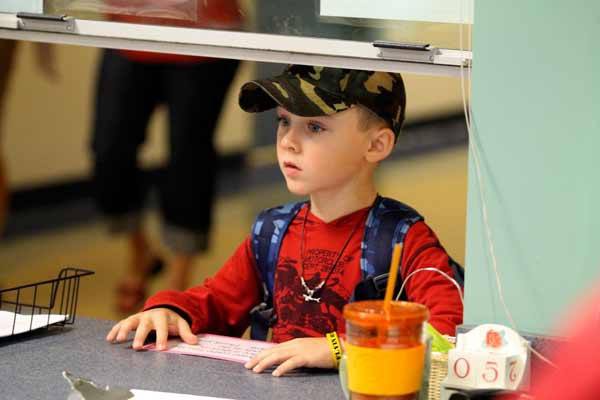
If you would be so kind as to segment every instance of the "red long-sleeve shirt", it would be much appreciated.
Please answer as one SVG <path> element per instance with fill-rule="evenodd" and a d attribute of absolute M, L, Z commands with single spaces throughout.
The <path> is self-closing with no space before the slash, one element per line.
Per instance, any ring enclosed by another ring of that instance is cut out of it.
<path fill-rule="evenodd" d="M 360 260 L 361 254 L 361 245 L 368 208 L 362 209 L 327 223 L 319 219 L 304 207 L 290 224 L 282 242 L 275 275 L 274 294 L 274 305 L 278 319 L 273 328 L 273 342 L 280 342 L 299 337 L 317 337 L 331 331 L 344 332 L 345 326 L 342 315 L 342 308 L 349 300 L 354 288 L 361 280 Z M 214 277 L 206 279 L 204 283 L 184 292 L 162 291 L 148 299 L 144 308 L 148 309 L 163 305 L 177 308 L 189 316 L 192 332 L 207 332 L 236 336 L 241 335 L 249 325 L 249 311 L 262 300 L 261 284 L 249 236 L 236 250 Z M 429 308 L 431 316 L 429 322 L 442 333 L 454 335 L 456 325 L 462 322 L 462 306 L 456 288 L 440 274 L 433 272 L 416 273 L 407 283 L 405 289 L 409 300 L 423 304 Z M 405 277 L 414 270 L 425 267 L 435 267 L 451 275 L 448 256 L 433 231 L 423 222 L 417 222 L 409 229 L 404 242 L 401 269 L 401 275 Z M 321 299 L 319 303 L 304 301 L 300 275 L 310 288 L 314 288 L 326 277 L 343 246 L 353 230 L 354 232 L 325 285 L 315 296 Z M 304 239 L 304 267 L 302 272 L 301 242 L 303 220 L 307 211 Z"/>

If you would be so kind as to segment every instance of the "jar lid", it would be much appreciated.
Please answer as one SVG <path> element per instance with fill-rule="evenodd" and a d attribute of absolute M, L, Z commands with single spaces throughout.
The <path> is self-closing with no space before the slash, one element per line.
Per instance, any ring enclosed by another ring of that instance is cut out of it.
<path fill-rule="evenodd" d="M 417 325 L 421 324 L 427 320 L 429 316 L 429 312 L 426 306 L 417 303 L 402 301 L 391 301 L 389 310 L 384 310 L 384 300 L 368 300 L 349 303 L 344 306 L 343 315 L 346 320 L 356 324 L 363 325 L 395 324 L 410 325 Z"/>

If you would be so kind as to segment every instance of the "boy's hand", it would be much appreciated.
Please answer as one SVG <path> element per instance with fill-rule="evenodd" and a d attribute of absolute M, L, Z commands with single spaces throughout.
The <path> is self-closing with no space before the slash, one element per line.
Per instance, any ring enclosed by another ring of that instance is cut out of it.
<path fill-rule="evenodd" d="M 166 308 L 157 308 L 135 314 L 117 323 L 110 331 L 106 337 L 107 341 L 115 343 L 125 342 L 130 331 L 135 331 L 135 335 L 132 347 L 136 350 L 142 349 L 145 339 L 152 330 L 156 330 L 156 348 L 164 351 L 167 347 L 167 339 L 169 335 L 176 336 L 180 336 L 183 341 L 188 344 L 197 344 L 197 336 L 192 333 L 187 321 L 175 312 Z"/>
<path fill-rule="evenodd" d="M 297 368 L 304 367 L 329 368 L 336 368 L 328 342 L 326 338 L 297 338 L 262 351 L 244 365 L 246 368 L 258 373 L 276 364 L 280 365 L 273 371 L 272 375 L 278 377 Z"/>

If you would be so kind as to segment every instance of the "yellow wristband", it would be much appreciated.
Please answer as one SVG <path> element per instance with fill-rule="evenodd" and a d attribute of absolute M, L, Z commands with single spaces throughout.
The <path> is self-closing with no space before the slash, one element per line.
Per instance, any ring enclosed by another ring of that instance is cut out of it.
<path fill-rule="evenodd" d="M 342 350 L 338 336 L 335 331 L 328 333 L 325 335 L 328 341 L 332 354 L 332 355 L 336 368 L 340 368 L 339 367 L 340 360 L 342 356 Z"/>

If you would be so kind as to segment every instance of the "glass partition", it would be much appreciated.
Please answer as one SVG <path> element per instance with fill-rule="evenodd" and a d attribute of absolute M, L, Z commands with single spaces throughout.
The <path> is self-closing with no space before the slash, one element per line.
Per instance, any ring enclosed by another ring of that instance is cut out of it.
<path fill-rule="evenodd" d="M 471 23 L 472 0 L 429 0 L 417 1 L 371 0 L 372 6 L 364 0 L 353 1 L 351 7 L 345 7 L 339 0 L 47 0 L 8 0 L 0 4 L 0 38 L 84 45 L 88 46 L 129 49 L 281 63 L 290 63 L 453 76 L 459 77 L 459 66 L 470 66 L 471 53 L 468 49 L 466 23 Z M 24 15 L 17 12 L 28 12 L 34 15 Z"/>
<path fill-rule="evenodd" d="M 247 32 L 371 42 L 375 40 L 382 40 L 413 43 L 426 43 L 441 48 L 460 49 L 460 21 L 470 22 L 468 0 L 425 1 L 423 6 L 415 1 L 413 6 L 407 7 L 400 2 L 387 0 L 374 0 L 377 10 L 373 11 L 372 1 L 341 2 L 337 0 L 264 0 L 258 1 L 210 0 L 47 0 L 43 11 L 52 14 L 64 14 L 82 19 L 103 20 L 172 26 L 179 26 Z M 389 10 L 387 19 L 385 12 L 380 10 Z"/>

